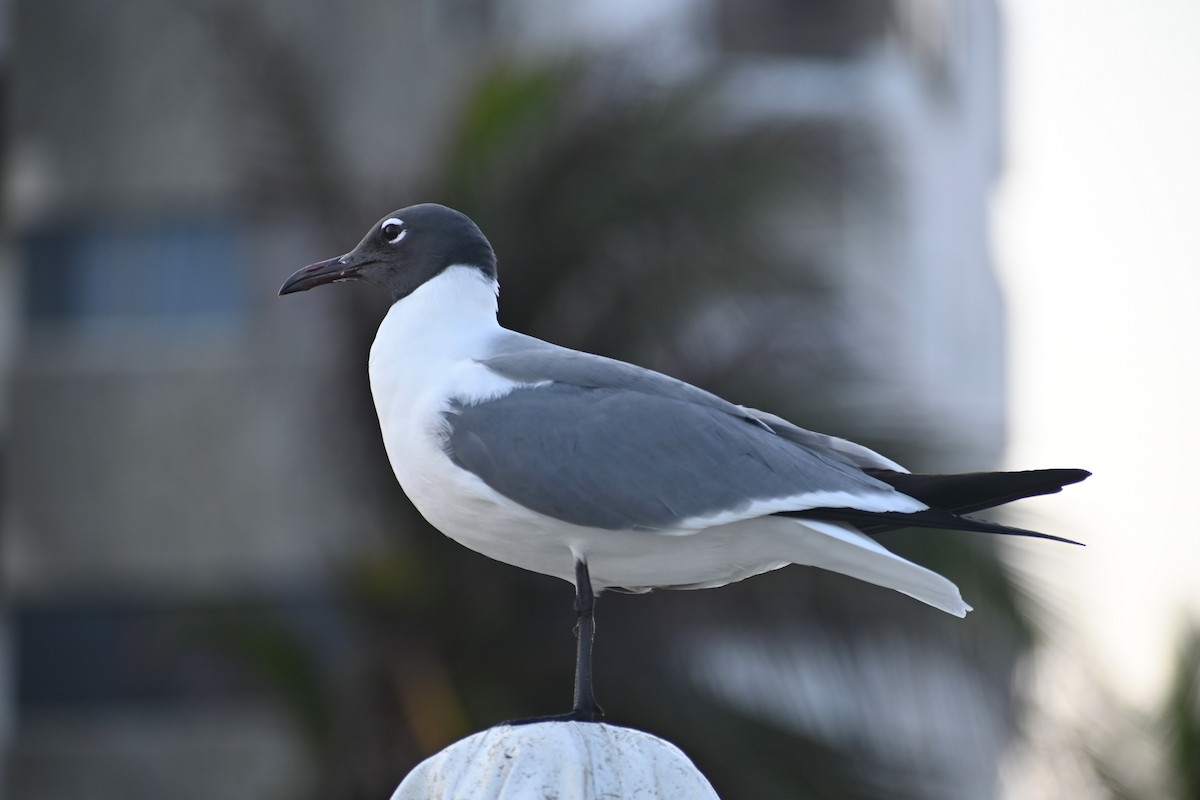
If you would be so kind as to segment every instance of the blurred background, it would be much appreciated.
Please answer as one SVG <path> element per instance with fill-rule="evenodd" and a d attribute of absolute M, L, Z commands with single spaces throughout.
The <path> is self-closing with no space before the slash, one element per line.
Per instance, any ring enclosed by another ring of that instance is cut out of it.
<path fill-rule="evenodd" d="M 725 798 L 1200 798 L 1199 547 L 1190 501 L 1200 358 L 1200 47 L 1200 7 L 1188 0 L 1072 4 L 1014 0 L 363 0 L 353 3 L 270 0 L 0 0 L 0 79 L 4 119 L 0 264 L 0 798 L 385 798 L 417 760 L 499 720 L 566 710 L 573 672 L 572 588 L 468 553 L 422 523 L 390 476 L 366 382 L 366 351 L 387 302 L 360 286 L 276 299 L 278 284 L 299 266 L 349 250 L 381 214 L 418 201 L 441 201 L 473 216 L 499 251 L 504 324 L 573 347 L 638 362 L 811 428 L 858 440 L 919 471 L 1085 466 L 1098 473 L 1088 483 L 1008 511 L 1005 519 L 1087 541 L 1089 548 L 918 531 L 888 533 L 883 543 L 954 579 L 976 609 L 964 622 L 852 579 L 792 568 L 717 591 L 604 597 L 598 606 L 597 692 L 612 721 L 649 730 L 682 746 Z"/>

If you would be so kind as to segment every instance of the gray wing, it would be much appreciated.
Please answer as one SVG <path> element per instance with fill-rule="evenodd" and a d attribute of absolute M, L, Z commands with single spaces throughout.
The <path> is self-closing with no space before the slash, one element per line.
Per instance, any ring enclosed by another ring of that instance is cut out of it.
<path fill-rule="evenodd" d="M 769 426 L 774 432 L 803 446 L 817 450 L 854 466 L 865 469 L 870 468 L 887 470 L 902 473 L 909 473 L 906 468 L 866 447 L 844 439 L 803 429 L 775 415 L 746 407 L 739 407 L 745 412 Z"/>
<path fill-rule="evenodd" d="M 807 449 L 811 449 L 860 469 L 871 468 L 907 473 L 908 469 L 862 445 L 840 438 L 803 429 L 776 415 L 731 403 L 718 396 L 663 374 L 611 359 L 562 348 L 529 336 L 513 333 L 499 344 L 498 353 L 483 363 L 509 378 L 524 382 L 536 382 L 547 379 L 584 387 L 615 386 L 643 393 L 680 398 L 753 422 Z"/>
<path fill-rule="evenodd" d="M 475 474 L 493 489 L 527 508 L 573 524 L 606 529 L 670 529 L 692 518 L 747 508 L 755 501 L 814 495 L 826 506 L 831 495 L 844 494 L 849 501 L 831 504 L 856 506 L 855 497 L 874 510 L 890 505 L 908 511 L 913 501 L 849 463 L 776 433 L 752 413 L 692 386 L 638 367 L 529 340 L 529 347 L 514 347 L 480 363 L 500 374 L 528 385 L 499 398 L 478 403 L 453 402 L 446 413 L 445 451 L 457 465 Z"/>

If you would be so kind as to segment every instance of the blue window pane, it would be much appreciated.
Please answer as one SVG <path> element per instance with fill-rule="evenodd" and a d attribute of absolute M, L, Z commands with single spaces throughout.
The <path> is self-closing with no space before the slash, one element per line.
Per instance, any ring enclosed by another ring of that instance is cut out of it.
<path fill-rule="evenodd" d="M 245 264 L 239 246 L 236 228 L 230 222 L 208 219 L 188 219 L 142 225 L 62 223 L 44 227 L 24 238 L 23 251 L 26 274 L 26 312 L 32 320 L 78 322 L 105 319 L 168 319 L 202 316 L 240 317 L 245 305 Z"/>

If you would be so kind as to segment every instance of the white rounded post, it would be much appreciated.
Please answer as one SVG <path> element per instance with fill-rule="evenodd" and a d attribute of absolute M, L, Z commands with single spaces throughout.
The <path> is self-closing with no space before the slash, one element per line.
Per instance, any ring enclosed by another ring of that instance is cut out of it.
<path fill-rule="evenodd" d="M 554 722 L 498 726 L 465 738 L 422 762 L 404 779 L 390 800 L 520 800 L 553 796 L 559 800 L 594 800 L 619 797 L 625 800 L 720 800 L 710 784 L 678 747 L 642 731 L 600 723 Z"/>

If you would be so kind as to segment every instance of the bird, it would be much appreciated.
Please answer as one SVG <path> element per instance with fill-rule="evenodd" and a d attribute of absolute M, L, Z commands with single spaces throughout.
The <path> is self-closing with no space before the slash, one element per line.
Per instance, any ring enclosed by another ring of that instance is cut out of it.
<path fill-rule="evenodd" d="M 501 326 L 497 320 L 499 289 L 496 252 L 477 224 L 460 212 L 433 202 L 395 210 L 377 222 L 351 252 L 296 270 L 278 291 L 283 296 L 338 282 L 362 281 L 386 292 L 392 301 L 370 349 L 367 370 L 383 441 L 395 477 L 418 511 L 442 534 L 494 560 L 573 583 L 578 620 L 573 708 L 558 718 L 586 722 L 604 718 L 594 693 L 592 664 L 595 598 L 608 589 L 628 592 L 718 587 L 792 564 L 822 568 L 889 588 L 961 618 L 970 610 L 953 582 L 884 548 L 873 536 L 888 529 L 919 527 L 1038 537 L 1073 543 L 1069 539 L 974 518 L 968 514 L 1027 497 L 1054 493 L 1091 475 L 1081 468 L 919 475 L 862 445 L 799 427 L 773 414 L 742 406 L 670 376 L 624 362 L 559 346 Z"/>

